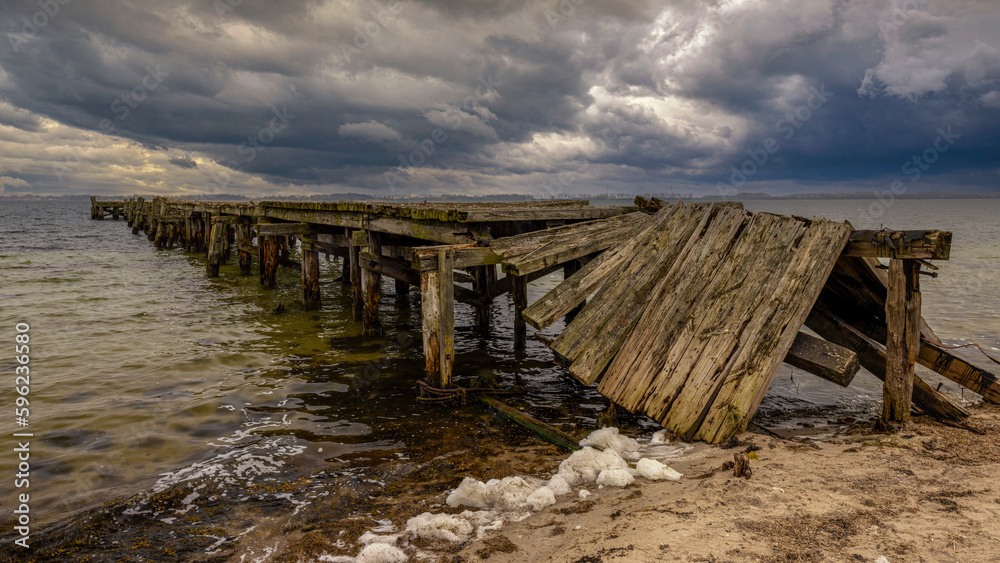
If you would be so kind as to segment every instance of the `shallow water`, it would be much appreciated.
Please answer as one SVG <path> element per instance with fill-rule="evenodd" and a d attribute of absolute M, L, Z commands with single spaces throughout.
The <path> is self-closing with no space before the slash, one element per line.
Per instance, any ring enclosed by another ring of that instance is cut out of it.
<path fill-rule="evenodd" d="M 306 532 L 319 521 L 377 521 L 381 500 L 407 493 L 413 502 L 435 502 L 431 496 L 467 475 L 502 476 L 501 470 L 551 466 L 553 458 L 505 460 L 511 444 L 534 456 L 552 451 L 477 407 L 417 404 L 416 383 L 422 376 L 418 291 L 405 304 L 395 304 L 393 283 L 386 279 L 381 310 L 386 337 L 364 340 L 350 314 L 350 290 L 338 281 L 340 264 L 321 260 L 323 309 L 311 313 L 300 310 L 298 273 L 281 269 L 276 290 L 261 290 L 255 276 L 240 276 L 232 259 L 216 279 L 205 278 L 203 257 L 177 249 L 156 251 L 143 235 L 133 236 L 123 221 L 90 221 L 86 202 L 4 202 L 0 202 L 0 340 L 13 346 L 15 323 L 30 323 L 31 353 L 30 425 L 19 429 L 10 413 L 0 418 L 0 433 L 31 431 L 31 504 L 34 538 L 69 559 L 101 550 L 119 550 L 158 561 L 218 557 L 262 561 L 287 549 L 277 536 Z M 903 200 L 892 203 L 884 217 L 870 218 L 865 201 L 750 201 L 747 209 L 851 221 L 858 228 L 940 228 L 954 231 L 952 260 L 941 263 L 939 279 L 922 278 L 924 316 L 946 343 L 976 342 L 994 351 L 1000 348 L 1000 200 Z M 472 330 L 472 309 L 456 303 L 456 378 L 525 385 L 526 395 L 510 400 L 538 417 L 580 434 L 591 428 L 606 403 L 597 393 L 573 383 L 542 344 L 530 338 L 525 354 L 512 353 L 511 305 L 506 295 L 492 305 L 493 329 L 487 339 Z M 863 372 L 847 390 L 783 365 L 757 416 L 762 425 L 778 426 L 875 413 L 881 398 L 880 382 Z M 0 359 L 2 405 L 13 403 L 14 360 L 7 354 Z M 13 478 L 0 480 L 3 519 L 12 520 Z M 557 273 L 530 285 L 531 301 L 561 281 Z M 657 426 L 639 418 L 629 423 L 628 432 L 650 434 Z M 962 349 L 957 353 L 987 367 L 977 352 Z M 95 525 L 109 538 L 85 540 Z M 70 544 L 55 543 L 55 530 L 67 532 Z M 962 397 L 960 388 L 944 380 L 943 389 Z M 284 314 L 271 314 L 280 302 L 288 308 Z M 14 438 L 7 438 L 3 451 L 12 451 Z M 558 334 L 559 322 L 544 333 Z"/>

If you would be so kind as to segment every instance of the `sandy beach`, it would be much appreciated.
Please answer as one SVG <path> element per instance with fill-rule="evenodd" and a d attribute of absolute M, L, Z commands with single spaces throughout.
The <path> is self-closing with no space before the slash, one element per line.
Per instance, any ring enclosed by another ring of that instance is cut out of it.
<path fill-rule="evenodd" d="M 591 488 L 593 494 L 584 501 L 573 495 L 561 497 L 558 503 L 522 521 L 505 525 L 502 531 L 465 545 L 450 561 L 522 562 L 543 561 L 586 563 L 619 561 L 764 562 L 804 561 L 809 562 L 869 561 L 908 562 L 995 562 L 1000 554 L 1000 490 L 994 480 L 1000 469 L 1000 408 L 993 405 L 974 406 L 969 426 L 983 433 L 946 426 L 920 416 L 893 434 L 871 433 L 866 423 L 845 427 L 834 436 L 792 436 L 786 439 L 753 432 L 740 434 L 738 445 L 727 449 L 701 445 L 673 467 L 685 474 L 681 482 L 653 482 L 641 479 L 624 488 Z M 751 462 L 751 478 L 734 478 L 732 470 L 721 470 L 723 463 L 746 449 L 755 450 L 759 459 Z"/>

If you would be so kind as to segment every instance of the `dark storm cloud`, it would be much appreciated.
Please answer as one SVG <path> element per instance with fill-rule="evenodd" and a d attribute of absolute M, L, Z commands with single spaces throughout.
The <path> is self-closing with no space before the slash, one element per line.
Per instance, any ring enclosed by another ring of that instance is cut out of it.
<path fill-rule="evenodd" d="M 169 160 L 170 163 L 176 166 L 183 168 L 188 168 L 188 169 L 197 167 L 197 162 L 191 158 L 186 156 L 180 156 L 176 157 L 171 157 Z"/>
<path fill-rule="evenodd" d="M 684 181 L 713 190 L 770 138 L 781 144 L 752 174 L 751 181 L 868 183 L 897 174 L 904 161 L 934 142 L 938 128 L 952 126 L 961 139 L 927 174 L 973 178 L 985 189 L 996 185 L 997 148 L 992 136 L 1000 123 L 1000 21 L 988 2 L 928 0 L 911 9 L 876 0 L 735 3 L 569 0 L 354 2 L 179 1 L 167 3 L 101 0 L 70 0 L 50 16 L 32 1 L 0 8 L 0 22 L 7 37 L 0 44 L 0 123 L 35 133 L 44 117 L 101 136 L 202 155 L 237 174 L 256 176 L 276 185 L 353 185 L 374 190 L 386 189 L 385 172 L 405 172 L 409 189 L 427 188 L 421 177 L 440 183 L 468 181 L 498 188 L 539 185 L 547 174 L 578 173 L 580 188 L 642 179 L 652 191 L 663 182 Z M 171 157 L 166 163 L 202 171 L 191 157 Z M 809 107 L 814 88 L 831 94 Z M 213 178 L 221 190 L 232 187 L 233 178 Z M 438 128 L 447 140 L 430 140 Z"/>

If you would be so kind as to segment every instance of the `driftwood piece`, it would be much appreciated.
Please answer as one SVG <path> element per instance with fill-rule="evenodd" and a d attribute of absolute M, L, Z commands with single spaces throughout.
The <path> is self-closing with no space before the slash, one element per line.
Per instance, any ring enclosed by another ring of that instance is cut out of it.
<path fill-rule="evenodd" d="M 480 395 L 479 400 L 488 407 L 504 417 L 533 432 L 546 441 L 570 451 L 580 450 L 579 439 L 554 427 L 511 407 L 496 399 L 485 395 Z"/>

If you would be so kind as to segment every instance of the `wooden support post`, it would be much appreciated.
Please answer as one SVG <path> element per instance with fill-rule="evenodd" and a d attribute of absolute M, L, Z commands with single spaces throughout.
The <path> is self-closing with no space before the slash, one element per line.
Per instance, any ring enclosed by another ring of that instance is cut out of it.
<path fill-rule="evenodd" d="M 919 287 L 919 263 L 915 260 L 909 259 L 903 260 L 891 259 L 889 267 L 888 291 L 886 302 L 886 314 L 888 333 L 886 345 L 886 376 L 883 389 L 883 418 L 888 422 L 907 422 L 909 418 L 913 387 L 914 365 L 920 346 L 921 297 Z"/>
<path fill-rule="evenodd" d="M 363 316 L 364 303 L 362 295 L 362 278 L 360 260 L 360 250 L 358 246 L 350 245 L 349 250 L 350 278 L 352 287 L 353 299 L 353 316 L 356 321 L 362 320 Z"/>
<path fill-rule="evenodd" d="M 96 196 L 90 196 L 91 206 L 91 219 L 94 220 L 101 219 L 104 217 L 99 217 L 97 204 L 96 203 Z"/>
<path fill-rule="evenodd" d="M 347 284 L 351 284 L 351 262 L 349 252 L 348 250 L 348 256 L 342 257 L 342 270 L 341 279 L 342 283 Z"/>
<path fill-rule="evenodd" d="M 421 287 L 421 306 L 423 346 L 428 383 L 433 387 L 444 388 L 452 386 L 452 374 L 454 359 L 454 294 L 453 271 L 454 251 L 450 249 L 440 249 L 438 260 L 439 270 L 424 271 L 420 273 Z"/>
<path fill-rule="evenodd" d="M 564 280 L 567 279 L 580 270 L 581 266 L 579 260 L 572 260 L 563 264 L 563 274 Z M 575 307 L 565 315 L 565 320 L 566 324 L 572 323 L 572 321 L 586 305 L 586 300 Z"/>
<path fill-rule="evenodd" d="M 362 335 L 367 336 L 378 336 L 382 334 L 382 328 L 379 317 L 378 309 L 381 298 L 381 274 L 365 268 L 361 272 L 361 277 L 363 293 L 363 326 Z M 381 256 L 381 244 L 378 232 L 368 231 L 367 235 L 368 241 L 368 251 L 375 256 Z"/>
<path fill-rule="evenodd" d="M 225 264 L 228 263 L 231 255 L 231 247 L 233 236 L 233 228 L 228 222 L 224 224 L 221 260 L 221 263 Z"/>
<path fill-rule="evenodd" d="M 405 305 L 409 303 L 410 284 L 401 280 L 395 280 L 395 300 L 398 305 Z"/>
<path fill-rule="evenodd" d="M 236 225 L 238 257 L 240 270 L 241 275 L 250 275 L 251 271 L 252 253 L 252 244 L 250 222 L 250 218 L 245 216 L 240 216 Z"/>
<path fill-rule="evenodd" d="M 144 202 L 144 198 L 139 197 L 135 203 L 135 217 L 132 224 L 132 234 L 136 235 L 143 226 Z"/>
<path fill-rule="evenodd" d="M 211 238 L 211 214 L 207 213 L 202 213 L 203 230 L 202 249 L 207 255 L 209 250 Z"/>
<path fill-rule="evenodd" d="M 260 283 L 266 288 L 276 288 L 276 277 L 279 259 L 279 242 L 275 236 L 264 236 L 258 238 L 260 257 Z"/>
<path fill-rule="evenodd" d="M 225 240 L 227 224 L 223 222 L 217 221 L 212 224 L 211 229 L 211 239 L 208 253 L 206 269 L 208 277 L 217 277 L 219 274 L 219 267 L 222 262 L 223 247 Z"/>
<path fill-rule="evenodd" d="M 514 307 L 514 347 L 515 351 L 524 350 L 526 347 L 526 324 L 522 314 L 527 305 L 527 276 L 512 276 L 512 296 Z"/>
<path fill-rule="evenodd" d="M 305 310 L 315 310 L 320 308 L 321 304 L 319 285 L 320 270 L 319 259 L 319 253 L 310 245 L 302 244 L 302 275 L 303 305 Z"/>
<path fill-rule="evenodd" d="M 475 310 L 475 325 L 482 335 L 487 335 L 490 327 L 490 301 L 493 301 L 489 297 L 490 279 L 489 270 L 493 270 L 495 279 L 495 265 L 490 265 L 486 266 L 477 266 L 473 267 L 473 272 L 474 278 L 473 285 L 473 289 L 477 296 L 483 298 L 481 302 L 476 305 Z"/>

